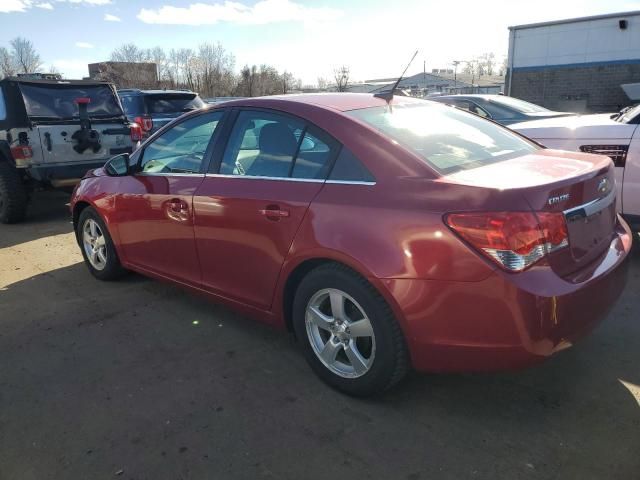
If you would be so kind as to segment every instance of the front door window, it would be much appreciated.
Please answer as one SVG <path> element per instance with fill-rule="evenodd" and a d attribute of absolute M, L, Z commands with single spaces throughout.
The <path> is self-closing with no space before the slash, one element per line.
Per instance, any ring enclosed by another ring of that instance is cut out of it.
<path fill-rule="evenodd" d="M 207 149 L 213 134 L 222 117 L 222 111 L 215 111 L 187 119 L 164 133 L 144 148 L 140 167 L 141 173 L 154 174 L 184 174 L 201 173 L 201 169 Z"/>

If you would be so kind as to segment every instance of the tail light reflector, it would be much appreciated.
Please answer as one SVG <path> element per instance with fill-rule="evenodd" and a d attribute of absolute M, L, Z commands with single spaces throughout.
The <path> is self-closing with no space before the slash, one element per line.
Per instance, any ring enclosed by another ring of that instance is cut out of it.
<path fill-rule="evenodd" d="M 25 145 L 19 145 L 10 148 L 12 157 L 16 160 L 24 160 L 29 159 L 33 157 L 33 151 L 31 146 Z"/>
<path fill-rule="evenodd" d="M 130 135 L 131 141 L 135 143 L 136 142 L 142 141 L 143 135 L 142 129 L 139 124 L 135 123 L 130 125 Z"/>
<path fill-rule="evenodd" d="M 511 272 L 517 272 L 522 271 L 539 261 L 548 254 L 558 249 L 568 246 L 568 233 L 564 213 L 535 212 L 475 212 L 473 213 L 454 213 L 446 216 L 446 222 L 451 229 L 475 248 L 491 259 L 504 269 Z"/>
<path fill-rule="evenodd" d="M 141 126 L 143 132 L 149 132 L 153 127 L 153 121 L 151 117 L 147 116 L 137 116 L 139 117 L 135 117 L 134 122 Z"/>

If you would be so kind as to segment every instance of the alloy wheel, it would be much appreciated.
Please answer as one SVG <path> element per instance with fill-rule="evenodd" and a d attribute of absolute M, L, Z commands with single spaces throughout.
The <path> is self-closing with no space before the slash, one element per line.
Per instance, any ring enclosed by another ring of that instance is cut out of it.
<path fill-rule="evenodd" d="M 83 225 L 83 247 L 89 261 L 93 268 L 101 271 L 106 267 L 107 261 L 106 239 L 99 224 L 93 218 L 88 218 Z"/>
<path fill-rule="evenodd" d="M 365 375 L 372 367 L 375 355 L 375 336 L 371 322 L 364 310 L 353 298 L 341 290 L 331 288 L 318 291 L 309 301 L 306 309 L 305 320 L 307 335 L 313 350 L 320 361 L 332 372 L 344 378 L 356 378 Z"/>

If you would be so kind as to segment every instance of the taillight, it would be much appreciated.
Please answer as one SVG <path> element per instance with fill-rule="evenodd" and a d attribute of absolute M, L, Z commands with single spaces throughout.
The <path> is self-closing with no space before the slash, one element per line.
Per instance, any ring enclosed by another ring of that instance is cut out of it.
<path fill-rule="evenodd" d="M 33 157 L 33 151 L 31 146 L 23 145 L 19 145 L 17 146 L 11 147 L 10 151 L 12 156 L 15 160 L 24 160 L 29 159 Z"/>
<path fill-rule="evenodd" d="M 135 117 L 134 122 L 141 126 L 143 132 L 148 132 L 152 130 L 153 126 L 153 121 L 151 117 L 147 116 L 137 116 L 139 117 Z"/>
<path fill-rule="evenodd" d="M 477 213 L 453 213 L 446 216 L 446 222 L 453 231 L 481 252 L 490 258 L 507 271 L 516 272 L 522 271 L 539 261 L 549 253 L 561 248 L 568 246 L 568 233 L 564 215 L 560 213 L 538 212 L 487 212 Z"/>
<path fill-rule="evenodd" d="M 141 128 L 139 124 L 135 123 L 134 123 L 130 125 L 130 137 L 132 142 L 137 142 L 141 141 L 143 137 L 143 133 Z"/>

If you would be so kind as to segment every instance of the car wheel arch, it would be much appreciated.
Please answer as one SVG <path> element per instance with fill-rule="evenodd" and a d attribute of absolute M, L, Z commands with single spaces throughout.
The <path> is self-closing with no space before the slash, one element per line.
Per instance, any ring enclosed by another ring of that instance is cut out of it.
<path fill-rule="evenodd" d="M 406 337 L 405 323 L 399 306 L 388 290 L 385 288 L 382 280 L 368 274 L 365 268 L 357 263 L 348 259 L 338 258 L 326 255 L 327 256 L 318 256 L 301 259 L 284 269 L 288 272 L 284 277 L 282 284 L 281 291 L 278 297 L 280 299 L 278 306 L 281 310 L 280 312 L 274 312 L 282 318 L 283 324 L 287 331 L 293 333 L 293 317 L 292 313 L 294 300 L 297 289 L 300 283 L 306 275 L 316 268 L 323 265 L 331 263 L 341 265 L 352 271 L 363 278 L 372 285 L 374 289 L 378 292 L 387 303 L 391 309 Z"/>
<path fill-rule="evenodd" d="M 84 210 L 88 207 L 92 207 L 91 203 L 82 200 L 77 202 L 76 202 L 73 208 L 72 217 L 74 231 L 77 231 L 78 223 L 81 214 L 83 210 Z"/>
<path fill-rule="evenodd" d="M 117 230 L 113 226 L 109 215 L 105 215 L 94 203 L 86 199 L 82 198 L 74 203 L 72 217 L 74 230 L 78 243 L 80 239 L 77 234 L 79 220 L 82 213 L 86 208 L 93 208 L 97 214 L 104 222 L 114 243 L 115 248 L 119 257 L 122 259 L 122 253 L 119 243 L 119 238 Z"/>

